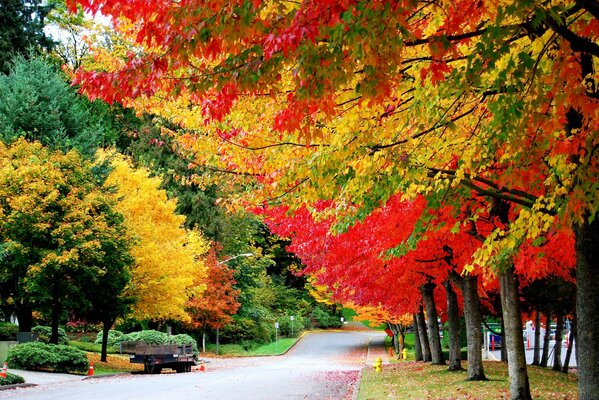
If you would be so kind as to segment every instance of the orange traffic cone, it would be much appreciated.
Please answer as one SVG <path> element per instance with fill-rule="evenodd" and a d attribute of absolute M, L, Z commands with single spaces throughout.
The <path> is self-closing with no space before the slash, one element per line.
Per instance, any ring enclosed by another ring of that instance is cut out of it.
<path fill-rule="evenodd" d="M 8 363 L 5 361 L 2 369 L 0 373 L 0 378 L 5 378 L 7 377 L 8 367 Z"/>
<path fill-rule="evenodd" d="M 93 376 L 94 374 L 94 366 L 93 362 L 90 362 L 88 373 L 87 375 L 89 376 Z"/>
<path fill-rule="evenodd" d="M 203 364 L 201 364 L 199 370 L 201 372 L 205 372 L 205 365 Z"/>

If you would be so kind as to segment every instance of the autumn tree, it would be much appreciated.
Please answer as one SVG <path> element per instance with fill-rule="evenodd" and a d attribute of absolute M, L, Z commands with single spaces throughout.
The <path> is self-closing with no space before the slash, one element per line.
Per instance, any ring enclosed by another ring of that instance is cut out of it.
<path fill-rule="evenodd" d="M 0 265 L 2 269 L 0 284 L 2 302 L 13 307 L 18 318 L 20 330 L 31 331 L 33 309 L 41 311 L 51 319 L 52 333 L 50 341 L 57 344 L 59 323 L 64 319 L 68 311 L 87 312 L 97 306 L 97 316 L 103 323 L 124 313 L 121 302 L 127 303 L 123 291 L 129 283 L 129 238 L 126 234 L 121 215 L 115 211 L 113 197 L 99 188 L 89 165 L 75 152 L 64 153 L 51 151 L 38 144 L 19 139 L 10 147 L 0 143 L 0 215 L 0 241 L 5 254 Z M 104 304 L 110 299 L 110 306 L 100 306 L 98 299 L 103 297 Z"/>
<path fill-rule="evenodd" d="M 449 205 L 456 207 L 473 194 L 487 198 L 486 214 L 498 200 L 512 204 L 514 217 L 486 235 L 472 262 L 503 275 L 503 295 L 514 294 L 513 257 L 524 240 L 537 238 L 553 228 L 575 231 L 577 269 L 577 311 L 580 333 L 580 397 L 590 398 L 599 391 L 599 351 L 594 344 L 599 336 L 599 323 L 594 316 L 599 306 L 596 242 L 599 235 L 595 181 L 597 170 L 596 144 L 597 138 L 595 69 L 599 56 L 597 10 L 593 2 L 576 1 L 536 3 L 513 1 L 420 2 L 416 1 L 287 2 L 263 1 L 161 3 L 72 0 L 90 11 L 100 11 L 112 17 L 117 29 L 132 41 L 131 52 L 113 57 L 106 50 L 97 51 L 96 71 L 80 71 L 75 80 L 90 95 L 163 116 L 186 129 L 179 141 L 194 153 L 194 162 L 208 167 L 217 174 L 235 172 L 241 181 L 252 177 L 252 190 L 240 192 L 239 204 L 259 204 L 265 201 L 287 201 L 294 209 L 321 199 L 335 199 L 344 213 L 352 205 L 348 224 L 363 217 L 399 191 L 409 197 L 422 192 L 444 203 L 448 192 L 457 194 Z M 512 399 L 530 399 L 527 381 L 512 376 Z"/>
<path fill-rule="evenodd" d="M 229 269 L 226 265 L 218 261 L 214 249 L 211 249 L 204 261 L 207 267 L 206 278 L 204 282 L 206 289 L 200 296 L 192 296 L 188 301 L 186 305 L 186 310 L 192 320 L 188 324 L 189 328 L 203 330 L 203 347 L 205 352 L 205 335 L 207 329 L 220 329 L 232 321 L 232 317 L 237 311 L 240 304 L 236 301 L 240 291 L 234 288 L 233 271 Z"/>
<path fill-rule="evenodd" d="M 207 272 L 202 257 L 209 249 L 208 243 L 198 231 L 184 229 L 183 225 L 185 217 L 175 212 L 176 200 L 169 199 L 165 191 L 160 188 L 161 180 L 155 177 L 151 178 L 148 170 L 143 168 L 135 169 L 125 157 L 115 153 L 103 152 L 98 155 L 98 164 L 109 163 L 111 170 L 104 183 L 105 187 L 114 189 L 116 196 L 120 199 L 115 208 L 125 216 L 125 224 L 134 241 L 131 253 L 134 259 L 131 283 L 128 289 L 128 294 L 136 298 L 136 302 L 133 308 L 132 316 L 140 320 L 170 320 L 189 321 L 189 316 L 185 311 L 185 305 L 190 297 L 200 295 L 205 288 L 203 281 Z"/>

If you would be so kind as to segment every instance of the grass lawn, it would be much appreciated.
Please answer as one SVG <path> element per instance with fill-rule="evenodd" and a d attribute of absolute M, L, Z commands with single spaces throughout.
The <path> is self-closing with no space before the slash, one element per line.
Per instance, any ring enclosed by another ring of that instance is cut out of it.
<path fill-rule="evenodd" d="M 275 355 L 282 354 L 290 348 L 293 344 L 297 342 L 298 338 L 283 338 L 278 340 L 278 344 L 272 343 L 261 345 L 252 349 L 245 350 L 242 346 L 235 344 L 224 344 L 219 346 L 219 356 L 252 356 Z M 217 347 L 213 344 L 207 344 L 207 351 L 206 356 L 214 356 Z M 199 356 L 201 358 L 203 354 L 201 352 Z"/>
<path fill-rule="evenodd" d="M 507 364 L 496 362 L 484 362 L 485 372 L 489 381 L 481 382 L 465 382 L 466 372 L 449 372 L 445 366 L 433 366 L 428 363 L 418 362 L 406 362 L 385 366 L 381 373 L 376 373 L 373 368 L 364 368 L 358 396 L 359 400 L 382 399 L 466 399 L 470 400 L 479 399 L 509 399 L 509 386 L 507 372 Z M 551 399 L 572 400 L 578 398 L 577 381 L 575 374 L 565 374 L 544 368 L 529 366 L 528 370 L 532 396 L 536 400 L 547 400 Z"/>

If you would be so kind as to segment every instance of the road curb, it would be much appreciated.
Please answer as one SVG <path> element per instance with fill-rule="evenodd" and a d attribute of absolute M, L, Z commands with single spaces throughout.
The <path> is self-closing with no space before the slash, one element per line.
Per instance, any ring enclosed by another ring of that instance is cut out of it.
<path fill-rule="evenodd" d="M 84 380 L 97 379 L 104 378 L 112 377 L 116 376 L 129 375 L 133 373 L 133 371 L 128 372 L 126 371 L 123 372 L 107 374 L 99 374 L 90 376 L 86 376 L 81 379 Z"/>
<path fill-rule="evenodd" d="M 22 383 L 20 384 L 6 385 L 0 386 L 0 391 L 9 390 L 20 388 L 34 387 L 39 385 L 38 384 L 26 383 Z"/>
<path fill-rule="evenodd" d="M 362 378 L 363 372 L 366 367 L 363 367 L 363 368 L 359 370 L 358 376 L 354 385 L 352 396 L 351 400 L 357 400 L 360 387 Z"/>

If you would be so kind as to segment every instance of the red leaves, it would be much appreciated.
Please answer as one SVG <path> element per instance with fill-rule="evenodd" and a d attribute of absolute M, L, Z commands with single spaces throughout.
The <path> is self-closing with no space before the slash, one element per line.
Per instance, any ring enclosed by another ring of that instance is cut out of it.
<path fill-rule="evenodd" d="M 429 67 L 421 69 L 420 74 L 424 86 L 424 81 L 430 72 L 432 74 L 431 78 L 431 82 L 434 86 L 438 82 L 445 80 L 447 74 L 451 73 L 454 70 L 446 62 L 438 60 L 433 60 Z"/>
<path fill-rule="evenodd" d="M 202 103 L 202 113 L 206 118 L 204 122 L 208 124 L 211 120 L 222 121 L 225 116 L 229 114 L 235 102 L 238 98 L 238 91 L 236 87 L 232 82 L 225 85 L 218 91 L 214 94 L 214 98 L 205 99 Z"/>

